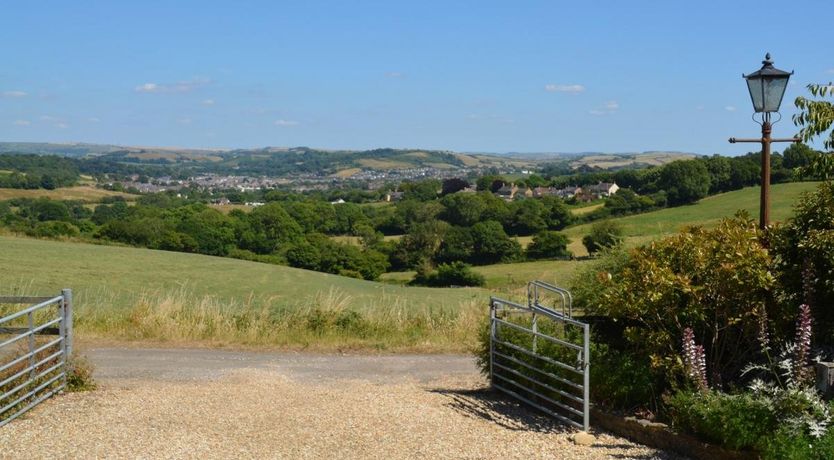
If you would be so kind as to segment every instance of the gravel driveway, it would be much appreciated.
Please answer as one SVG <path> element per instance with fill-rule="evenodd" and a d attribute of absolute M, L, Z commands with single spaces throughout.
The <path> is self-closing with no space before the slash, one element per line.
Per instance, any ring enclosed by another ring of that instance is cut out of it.
<path fill-rule="evenodd" d="M 570 430 L 487 390 L 469 356 L 351 356 L 286 353 L 257 353 L 202 350 L 98 349 L 87 352 L 96 365 L 99 391 L 67 394 L 54 398 L 0 430 L 0 458 L 476 458 L 573 459 L 620 458 L 675 458 L 666 454 L 599 432 L 594 446 L 578 446 L 569 441 Z"/>

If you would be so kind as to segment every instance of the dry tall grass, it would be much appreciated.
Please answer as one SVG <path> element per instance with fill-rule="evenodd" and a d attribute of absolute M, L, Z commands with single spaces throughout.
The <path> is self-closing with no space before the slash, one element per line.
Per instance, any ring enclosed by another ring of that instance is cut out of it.
<path fill-rule="evenodd" d="M 383 294 L 376 300 L 359 308 L 350 308 L 351 297 L 337 289 L 315 292 L 308 297 L 291 303 L 277 297 L 262 298 L 252 295 L 236 301 L 222 300 L 213 296 L 196 296 L 185 287 L 171 290 L 141 292 L 131 304 L 123 307 L 114 307 L 116 295 L 104 289 L 80 293 L 76 297 L 75 318 L 76 334 L 81 337 L 172 342 L 316 349 L 321 350 L 346 349 L 371 349 L 395 351 L 418 351 L 429 352 L 470 350 L 476 344 L 479 322 L 486 319 L 488 306 L 474 300 L 462 303 L 455 308 L 441 308 L 411 304 L 400 297 Z"/>

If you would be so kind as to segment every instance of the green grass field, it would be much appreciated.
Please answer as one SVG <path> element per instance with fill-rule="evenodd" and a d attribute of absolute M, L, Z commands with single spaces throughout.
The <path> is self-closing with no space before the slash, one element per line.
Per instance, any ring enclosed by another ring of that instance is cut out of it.
<path fill-rule="evenodd" d="M 18 198 L 39 198 L 44 197 L 56 200 L 77 200 L 92 203 L 98 203 L 104 198 L 109 197 L 120 196 L 129 201 L 135 200 L 138 196 L 119 192 L 115 192 L 97 188 L 89 185 L 81 185 L 73 187 L 59 188 L 52 190 L 37 189 L 33 190 L 19 189 L 0 188 L 0 201 Z"/>
<path fill-rule="evenodd" d="M 628 244 L 639 244 L 655 238 L 674 233 L 688 225 L 701 225 L 708 226 L 715 225 L 722 218 L 732 216 L 738 210 L 747 210 L 752 218 L 758 219 L 760 191 L 759 187 L 749 187 L 744 189 L 707 197 L 692 205 L 664 209 L 647 213 L 618 218 L 614 219 L 623 226 Z M 791 215 L 793 206 L 802 193 L 813 191 L 819 184 L 814 182 L 800 182 L 773 185 L 771 189 L 771 221 L 783 221 Z M 564 232 L 571 240 L 570 249 L 578 256 L 588 255 L 580 241 L 590 230 L 592 223 L 566 228 Z"/>
<path fill-rule="evenodd" d="M 462 351 L 473 343 L 477 328 L 470 327 L 487 312 L 486 292 L 478 289 L 442 289 L 396 286 L 279 266 L 225 258 L 133 248 L 50 241 L 0 236 L 0 263 L 6 268 L 0 272 L 0 294 L 45 295 L 57 294 L 61 288 L 73 288 L 77 306 L 77 323 L 81 337 L 242 344 L 324 348 L 375 348 L 417 350 Z"/>
<path fill-rule="evenodd" d="M 759 187 L 751 187 L 745 189 L 708 197 L 693 205 L 659 210 L 654 212 L 615 218 L 624 228 L 627 245 L 635 245 L 674 233 L 688 225 L 716 225 L 721 218 L 733 216 L 739 209 L 747 210 L 753 218 L 758 219 Z M 473 267 L 487 278 L 486 288 L 492 290 L 516 292 L 529 280 L 539 279 L 566 286 L 577 266 L 584 262 L 572 261 L 538 261 Z M 772 187 L 771 217 L 775 221 L 783 221 L 791 215 L 793 206 L 802 193 L 814 190 L 818 184 L 813 182 L 778 184 Z M 567 228 L 563 231 L 570 239 L 569 249 L 577 256 L 584 256 L 588 253 L 580 241 L 590 230 L 591 223 Z M 406 283 L 413 278 L 414 272 L 384 273 L 382 280 L 392 283 Z M 533 238 L 528 236 L 515 238 L 524 248 Z"/>

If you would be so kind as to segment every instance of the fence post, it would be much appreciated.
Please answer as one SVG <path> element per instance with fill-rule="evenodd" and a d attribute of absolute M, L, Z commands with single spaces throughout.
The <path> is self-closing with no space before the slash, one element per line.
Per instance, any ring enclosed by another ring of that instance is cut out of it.
<path fill-rule="evenodd" d="M 590 380 L 590 324 L 583 324 L 583 334 L 584 338 L 583 343 L 583 365 L 584 369 L 583 376 L 583 421 L 584 429 L 587 433 L 589 429 L 589 408 L 590 404 L 589 400 L 590 396 L 589 392 Z"/>
<path fill-rule="evenodd" d="M 64 289 L 61 291 L 63 299 L 63 310 L 65 327 L 64 334 L 64 345 L 65 359 L 68 361 L 72 352 L 73 330 L 73 320 L 72 297 L 72 289 Z"/>
<path fill-rule="evenodd" d="M 494 352 L 495 350 L 494 344 L 494 340 L 496 339 L 496 325 L 495 321 L 496 315 L 496 306 L 492 299 L 490 301 L 490 342 L 489 363 L 490 367 L 489 370 L 490 382 L 491 386 L 494 383 L 493 372 Z"/>
<path fill-rule="evenodd" d="M 30 355 L 29 362 L 30 369 L 29 376 L 30 380 L 33 381 L 36 374 L 35 367 L 36 360 L 35 353 L 35 335 L 33 331 L 35 327 L 34 324 L 34 319 L 33 312 L 27 313 L 28 329 L 30 334 L 28 340 L 28 350 Z"/>

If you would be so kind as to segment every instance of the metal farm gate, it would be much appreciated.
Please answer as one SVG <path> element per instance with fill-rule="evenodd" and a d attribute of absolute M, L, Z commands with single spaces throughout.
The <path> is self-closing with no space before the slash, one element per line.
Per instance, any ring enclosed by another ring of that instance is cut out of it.
<path fill-rule="evenodd" d="M 536 408 L 561 421 L 587 431 L 589 427 L 589 377 L 590 365 L 589 346 L 590 334 L 589 325 L 572 318 L 572 298 L 568 290 L 540 281 L 533 281 L 528 284 L 528 302 L 524 305 L 493 297 L 490 302 L 490 375 L 492 387 Z"/>
<path fill-rule="evenodd" d="M 0 428 L 46 399 L 62 390 L 66 385 L 68 359 L 72 351 L 72 294 L 68 288 L 55 297 L 0 297 Z"/>

